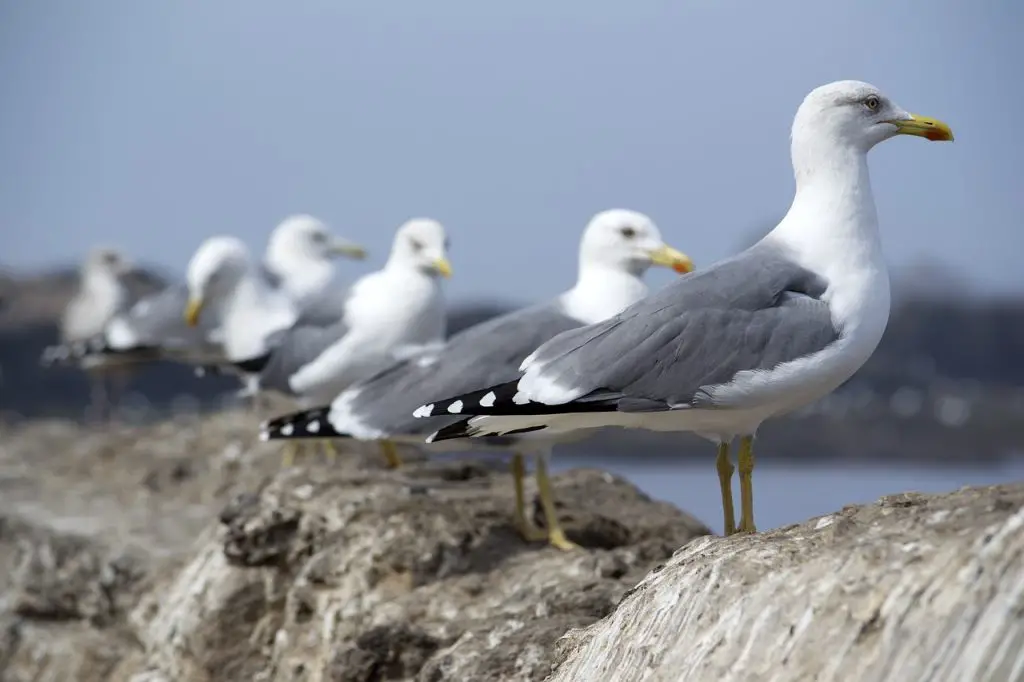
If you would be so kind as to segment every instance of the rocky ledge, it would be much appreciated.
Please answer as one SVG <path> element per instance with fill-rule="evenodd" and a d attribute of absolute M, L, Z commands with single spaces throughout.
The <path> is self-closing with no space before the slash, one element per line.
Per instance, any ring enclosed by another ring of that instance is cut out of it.
<path fill-rule="evenodd" d="M 190 682 L 336 680 L 1016 680 L 1024 669 L 1024 485 L 964 490 L 941 496 L 901 495 L 755 536 L 720 539 L 687 514 L 643 495 L 628 482 L 597 470 L 573 470 L 553 478 L 567 533 L 587 551 L 566 552 L 521 541 L 512 526 L 512 484 L 498 461 L 414 461 L 397 473 L 383 469 L 375 453 L 346 453 L 332 464 L 314 461 L 280 472 L 274 447 L 252 442 L 251 415 L 227 413 L 201 422 L 173 421 L 141 428 L 88 431 L 60 422 L 35 423 L 4 433 L 0 443 L 0 680 L 10 681 Z"/>

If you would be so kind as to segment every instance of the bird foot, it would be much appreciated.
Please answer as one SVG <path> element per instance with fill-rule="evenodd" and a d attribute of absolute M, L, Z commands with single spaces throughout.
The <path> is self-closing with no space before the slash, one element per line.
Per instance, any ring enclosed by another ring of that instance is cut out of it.
<path fill-rule="evenodd" d="M 548 543 L 552 546 L 563 551 L 572 551 L 582 549 L 579 545 L 568 539 L 560 528 L 558 528 L 551 531 L 548 535 Z"/>
<path fill-rule="evenodd" d="M 549 539 L 549 534 L 544 530 L 539 528 L 528 522 L 520 522 L 516 524 L 516 528 L 521 537 L 528 542 L 533 542 L 545 540 Z"/>

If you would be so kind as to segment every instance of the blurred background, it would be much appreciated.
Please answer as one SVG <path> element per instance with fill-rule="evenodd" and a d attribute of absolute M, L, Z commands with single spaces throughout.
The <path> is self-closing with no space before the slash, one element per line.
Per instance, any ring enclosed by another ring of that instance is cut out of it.
<path fill-rule="evenodd" d="M 339 262 L 341 284 L 383 264 L 395 227 L 411 216 L 442 220 L 452 237 L 451 330 L 553 294 L 573 283 L 579 234 L 593 212 L 617 206 L 644 211 L 657 222 L 666 240 L 705 266 L 754 242 L 783 215 L 793 194 L 787 136 L 795 108 L 810 89 L 829 81 L 854 77 L 878 85 L 905 108 L 948 121 L 957 136 L 952 146 L 900 138 L 873 151 L 871 171 L 896 300 L 885 339 L 870 363 L 840 391 L 796 417 L 763 427 L 757 473 L 759 526 L 775 526 L 901 490 L 939 491 L 1024 477 L 1024 147 L 1016 129 L 1024 94 L 1017 70 L 1024 61 L 1024 7 L 1019 4 L 864 0 L 845 4 L 567 0 L 558 3 L 394 2 L 227 0 L 215 3 L 52 0 L 46 3 L 0 2 L 0 405 L 6 423 L 49 417 L 78 418 L 88 401 L 88 385 L 79 372 L 38 367 L 40 349 L 57 340 L 56 321 L 75 288 L 78 263 L 93 245 L 115 246 L 146 267 L 142 288 L 178 279 L 198 242 L 215 232 L 237 234 L 260 253 L 271 229 L 290 213 L 311 213 L 372 251 L 366 263 Z M 557 466 L 601 465 L 628 476 L 647 491 L 715 523 L 719 501 L 711 445 L 690 436 L 614 432 L 561 451 Z M 178 367 L 158 366 L 137 374 L 121 404 L 121 419 L 157 419 L 174 409 L 217 409 L 235 384 L 217 378 L 198 380 Z M 662 286 L 672 274 L 652 271 L 651 286 Z"/>

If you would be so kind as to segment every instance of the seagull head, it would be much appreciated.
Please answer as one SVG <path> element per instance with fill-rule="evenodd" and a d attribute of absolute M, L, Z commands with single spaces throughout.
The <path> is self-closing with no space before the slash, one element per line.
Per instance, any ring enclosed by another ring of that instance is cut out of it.
<path fill-rule="evenodd" d="M 848 147 L 866 152 L 879 143 L 897 135 L 912 135 L 935 141 L 953 141 L 953 133 L 948 125 L 936 119 L 910 113 L 902 108 L 873 85 L 861 81 L 845 80 L 831 83 L 816 88 L 805 97 L 794 119 L 792 134 L 794 145 L 828 144 Z"/>
<path fill-rule="evenodd" d="M 695 269 L 691 259 L 684 253 L 664 243 L 659 230 L 653 221 L 643 213 L 624 209 L 613 209 L 599 212 L 592 218 L 584 232 L 580 247 L 580 269 L 596 265 L 630 272 L 639 275 L 652 265 L 670 268 L 680 273 L 687 273 Z"/>
<path fill-rule="evenodd" d="M 127 257 L 117 249 L 106 247 L 99 247 L 91 250 L 85 260 L 83 268 L 85 276 L 117 277 L 130 271 L 133 266 Z"/>
<path fill-rule="evenodd" d="M 357 260 L 365 259 L 367 252 L 361 245 L 335 235 L 322 221 L 311 215 L 301 214 L 288 217 L 278 225 L 272 233 L 268 244 L 267 258 L 273 266 L 276 261 L 282 261 L 282 265 L 287 263 L 316 260 L 325 261 L 341 256 Z"/>
<path fill-rule="evenodd" d="M 184 314 L 186 323 L 191 327 L 198 324 L 201 311 L 212 300 L 219 300 L 227 296 L 229 291 L 235 287 L 245 274 L 249 266 L 249 252 L 244 243 L 235 237 L 223 236 L 215 236 L 204 241 L 190 260 L 186 274 L 186 280 L 188 291 L 188 301 Z"/>
<path fill-rule="evenodd" d="M 449 243 L 445 229 L 441 223 L 433 219 L 417 218 L 406 222 L 398 229 L 393 244 L 389 264 L 401 267 L 411 267 L 432 276 L 451 277 L 452 270 L 447 254 Z"/>

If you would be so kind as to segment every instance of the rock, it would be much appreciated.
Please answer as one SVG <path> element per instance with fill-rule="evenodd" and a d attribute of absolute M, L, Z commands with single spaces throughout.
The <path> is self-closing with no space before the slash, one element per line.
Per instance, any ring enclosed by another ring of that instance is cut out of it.
<path fill-rule="evenodd" d="M 413 461 L 398 471 L 385 470 L 377 453 L 347 452 L 330 464 L 310 458 L 291 470 L 279 471 L 278 448 L 254 441 L 252 413 L 229 412 L 191 423 L 184 418 L 145 425 L 86 429 L 63 422 L 41 422 L 11 429 L 0 441 L 0 680 L 7 682 L 258 682 L 532 680 L 901 680 L 1000 682 L 1020 679 L 1024 664 L 1024 485 L 966 489 L 940 497 L 907 493 L 755 536 L 711 537 L 703 524 L 668 504 L 652 501 L 625 480 L 600 471 L 580 468 L 553 477 L 567 535 L 588 549 L 569 553 L 519 539 L 512 526 L 512 478 L 494 461 Z"/>
<path fill-rule="evenodd" d="M 140 636 L 148 653 L 146 664 L 173 679 L 300 679 L 304 680 L 451 679 L 538 679 L 550 670 L 550 644 L 571 626 L 590 623 L 608 613 L 626 590 L 677 546 L 708 529 L 671 506 L 653 502 L 625 481 L 594 470 L 575 470 L 556 478 L 556 495 L 574 511 L 565 528 L 572 539 L 598 549 L 569 553 L 520 541 L 511 523 L 512 485 L 507 475 L 484 472 L 458 485 L 446 484 L 425 494 L 409 492 L 408 476 L 430 472 L 416 481 L 450 481 L 464 465 L 428 465 L 397 474 L 296 469 L 280 474 L 257 493 L 242 493 L 219 515 L 224 529 L 212 530 L 198 557 L 154 592 L 160 604 L 143 603 L 139 610 Z M 615 519 L 620 515 L 631 521 L 627 527 Z"/>
<path fill-rule="evenodd" d="M 566 533 L 589 550 L 568 553 L 520 539 L 512 526 L 513 488 L 505 469 L 473 461 L 413 462 L 397 472 L 383 470 L 379 457 L 341 456 L 334 467 L 306 459 L 302 466 L 279 472 L 275 448 L 244 439 L 252 415 L 226 414 L 188 426 L 178 422 L 93 433 L 56 422 L 15 429 L 0 445 L 0 569 L 0 680 L 109 680 L 113 682 L 219 682 L 235 680 L 537 680 L 550 673 L 554 642 L 569 629 L 589 624 L 608 614 L 627 590 L 681 545 L 709 531 L 703 524 L 668 504 L 653 501 L 622 479 L 597 470 L 578 469 L 553 478 Z M 538 503 L 534 520 L 543 522 Z"/>
<path fill-rule="evenodd" d="M 938 497 L 911 493 L 887 497 L 872 505 L 849 506 L 834 514 L 754 536 L 729 538 L 703 537 L 682 546 L 669 561 L 635 586 L 610 616 L 590 626 L 570 631 L 559 641 L 555 669 L 548 682 L 633 680 L 682 682 L 703 680 L 842 681 L 1016 682 L 1024 679 L 1024 484 L 966 489 Z"/>

